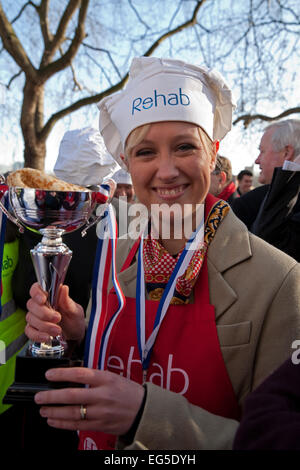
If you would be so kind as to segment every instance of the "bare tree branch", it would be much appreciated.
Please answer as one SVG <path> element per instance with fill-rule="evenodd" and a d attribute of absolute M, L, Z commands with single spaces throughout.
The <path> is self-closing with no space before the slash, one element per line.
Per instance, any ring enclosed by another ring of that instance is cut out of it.
<path fill-rule="evenodd" d="M 89 3 L 89 0 L 70 0 L 69 5 L 73 4 L 72 5 L 73 16 L 74 11 L 73 8 L 76 3 L 77 7 L 79 2 L 81 3 L 80 9 L 79 11 L 77 25 L 74 37 L 68 49 L 62 57 L 40 69 L 40 75 L 43 81 L 45 81 L 52 76 L 58 72 L 69 66 L 72 60 L 75 56 L 85 36 L 85 21 L 88 7 Z M 63 20 L 65 21 L 61 20 L 60 24 L 54 39 L 54 46 L 56 51 L 63 39 L 63 31 L 65 31 L 66 23 L 66 19 Z M 52 50 L 49 56 L 52 56 Z"/>
<path fill-rule="evenodd" d="M 244 127 L 247 128 L 252 121 L 256 120 L 260 120 L 269 122 L 277 120 L 279 120 L 292 114 L 295 114 L 300 113 L 300 107 L 296 107 L 285 110 L 284 112 L 283 112 L 275 116 L 269 116 L 262 114 L 247 114 L 240 116 L 236 119 L 233 121 L 233 125 L 236 125 L 237 123 L 242 121 L 244 123 Z"/>
<path fill-rule="evenodd" d="M 194 9 L 191 19 L 164 34 L 158 38 L 144 54 L 144 56 L 150 56 L 159 46 L 164 40 L 173 36 L 180 32 L 186 28 L 195 25 L 197 21 L 197 16 L 198 12 L 201 7 L 207 0 L 202 0 L 198 1 Z"/>
<path fill-rule="evenodd" d="M 44 127 L 40 134 L 40 137 L 45 138 L 49 135 L 53 127 L 58 120 L 75 111 L 85 106 L 96 103 L 106 96 L 119 90 L 125 85 L 128 79 L 128 72 L 117 84 L 106 90 L 98 94 L 81 99 L 76 102 L 52 115 L 47 122 Z M 197 20 L 197 14 L 200 8 L 206 0 L 202 0 L 197 2 L 196 6 L 194 9 L 191 19 L 180 25 L 167 33 L 162 35 L 146 52 L 143 56 L 148 56 L 166 39 L 177 33 L 182 30 L 190 26 L 195 24 Z"/>
<path fill-rule="evenodd" d="M 0 36 L 3 42 L 4 47 L 14 60 L 24 72 L 28 76 L 35 82 L 38 77 L 35 69 L 27 55 L 13 28 L 11 24 L 8 20 L 3 10 L 1 3 L 0 4 Z"/>
<path fill-rule="evenodd" d="M 29 1 L 23 5 L 20 11 L 17 15 L 10 23 L 12 24 L 18 20 L 19 19 L 26 8 L 28 6 L 33 6 L 36 10 L 38 9 L 37 5 L 36 5 L 31 1 Z"/>
<path fill-rule="evenodd" d="M 23 70 L 21 69 L 20 68 L 19 72 L 18 72 L 11 77 L 7 85 L 6 86 L 7 89 L 10 89 L 10 87 L 13 81 L 23 73 Z"/>
<path fill-rule="evenodd" d="M 134 12 L 140 22 L 145 26 L 146 30 L 150 30 L 150 28 L 144 20 L 142 19 L 134 5 L 133 5 L 131 0 L 128 0 L 128 3 L 131 8 Z"/>
<path fill-rule="evenodd" d="M 98 94 L 81 99 L 76 102 L 52 115 L 45 125 L 40 134 L 41 139 L 45 139 L 49 135 L 53 127 L 57 122 L 57 121 L 75 111 L 85 106 L 97 103 L 99 101 L 103 98 L 123 88 L 126 83 L 128 79 L 128 72 L 122 80 L 112 87 Z"/>
<path fill-rule="evenodd" d="M 53 38 L 52 34 L 50 33 L 48 21 L 49 1 L 50 0 L 42 0 L 38 8 L 38 12 L 40 20 L 40 25 L 43 38 L 45 46 L 45 52 L 48 51 L 48 49 Z M 42 62 L 44 66 L 44 62 L 42 58 Z"/>
<path fill-rule="evenodd" d="M 103 52 L 107 54 L 112 65 L 114 69 L 118 75 L 121 80 L 122 78 L 120 72 L 115 63 L 112 57 L 110 52 L 108 50 L 101 48 L 95 47 L 83 42 L 82 44 L 83 46 L 91 49 L 96 51 Z"/>

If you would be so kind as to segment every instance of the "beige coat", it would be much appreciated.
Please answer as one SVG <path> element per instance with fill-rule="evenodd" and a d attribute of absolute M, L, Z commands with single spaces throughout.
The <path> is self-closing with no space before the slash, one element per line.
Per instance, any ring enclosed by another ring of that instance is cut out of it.
<path fill-rule="evenodd" d="M 244 224 L 230 211 L 221 224 L 208 250 L 208 271 L 211 303 L 215 306 L 217 329 L 223 356 L 238 402 L 242 406 L 246 396 L 292 353 L 291 345 L 293 341 L 300 338 L 300 267 L 296 261 L 248 232 Z M 231 449 L 238 422 L 217 416 L 191 404 L 182 396 L 148 383 L 146 404 L 133 444 L 125 449 Z M 137 266 L 136 262 L 118 276 L 121 286 L 126 296 L 135 297 L 135 285 Z M 118 240 L 118 270 L 123 263 L 132 245 L 132 241 Z M 118 446 L 122 449 L 122 444 L 119 440 Z"/>

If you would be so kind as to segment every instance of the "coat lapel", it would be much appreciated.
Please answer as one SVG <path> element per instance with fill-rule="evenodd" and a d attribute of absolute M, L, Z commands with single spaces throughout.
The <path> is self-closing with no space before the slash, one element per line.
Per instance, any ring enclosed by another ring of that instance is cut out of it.
<path fill-rule="evenodd" d="M 208 250 L 208 268 L 209 280 L 210 298 L 211 302 L 215 307 L 216 318 L 219 318 L 238 298 L 236 293 L 232 286 L 225 280 L 226 272 L 234 266 L 248 259 L 252 256 L 252 252 L 249 237 L 249 232 L 245 226 L 234 214 L 231 210 L 220 225 L 214 238 Z"/>
<path fill-rule="evenodd" d="M 237 299 L 237 295 L 233 288 L 226 280 L 224 276 L 226 271 L 236 265 L 251 257 L 252 255 L 248 231 L 243 223 L 230 211 L 220 225 L 214 238 L 208 250 L 208 268 L 210 296 L 211 304 L 215 306 L 216 318 L 220 317 Z M 130 297 L 135 297 L 137 264 L 136 260 L 126 271 L 119 272 L 133 243 L 123 240 L 118 240 L 118 251 L 121 255 L 118 261 L 118 279 L 125 294 Z"/>

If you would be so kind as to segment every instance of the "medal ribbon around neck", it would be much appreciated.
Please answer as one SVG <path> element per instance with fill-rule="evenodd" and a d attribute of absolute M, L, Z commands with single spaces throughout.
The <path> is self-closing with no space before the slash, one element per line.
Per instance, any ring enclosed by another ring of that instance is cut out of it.
<path fill-rule="evenodd" d="M 95 368 L 104 368 L 104 364 L 108 341 L 108 337 L 103 330 L 107 313 L 107 301 L 109 277 L 110 270 L 112 266 L 112 280 L 118 299 L 118 307 L 111 320 L 108 326 L 112 325 L 124 307 L 126 302 L 125 298 L 118 281 L 116 274 L 116 255 L 117 233 L 117 225 L 112 206 L 109 203 L 108 208 L 100 222 L 100 229 L 98 233 L 99 239 L 97 249 L 94 271 L 92 290 L 92 308 L 86 338 L 84 363 L 86 367 Z"/>
<path fill-rule="evenodd" d="M 148 226 L 142 236 L 138 256 L 137 282 L 136 289 L 136 322 L 139 353 L 145 378 L 145 374 L 149 366 L 152 351 L 159 329 L 166 314 L 176 286 L 177 279 L 184 274 L 195 252 L 204 241 L 204 216 L 201 222 L 191 236 L 184 248 L 177 262 L 169 280 L 165 288 L 157 310 L 152 333 L 146 341 L 145 334 L 146 321 L 145 316 L 145 283 L 144 279 L 143 252 L 143 241 L 148 232 Z"/>

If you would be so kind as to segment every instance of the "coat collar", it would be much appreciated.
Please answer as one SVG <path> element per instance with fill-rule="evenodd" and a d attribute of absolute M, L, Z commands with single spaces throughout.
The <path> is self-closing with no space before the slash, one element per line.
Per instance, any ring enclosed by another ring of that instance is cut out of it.
<path fill-rule="evenodd" d="M 237 299 L 237 295 L 233 288 L 224 277 L 227 270 L 251 257 L 252 253 L 249 237 L 249 233 L 244 224 L 230 211 L 220 225 L 215 236 L 210 245 L 207 252 L 208 260 L 209 286 L 211 303 L 215 306 L 216 314 L 216 318 L 220 317 Z M 118 260 L 117 269 L 119 273 L 118 277 L 121 287 L 129 297 L 135 297 L 137 262 L 133 262 L 129 268 L 122 272 L 120 270 L 134 242 L 132 241 L 119 239 L 118 242 Z"/>

